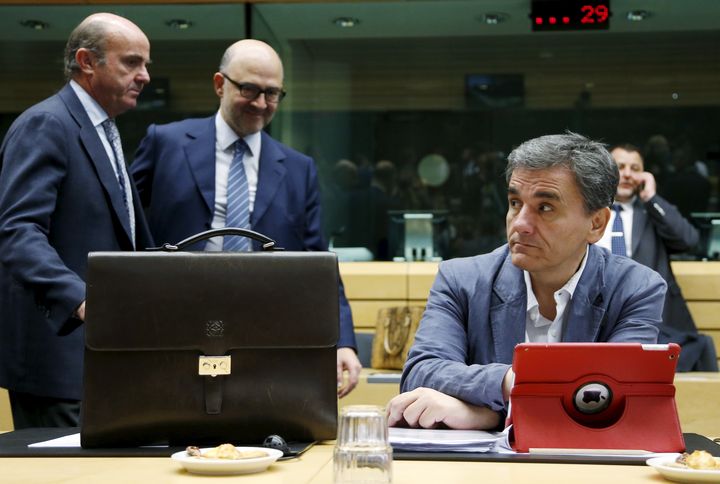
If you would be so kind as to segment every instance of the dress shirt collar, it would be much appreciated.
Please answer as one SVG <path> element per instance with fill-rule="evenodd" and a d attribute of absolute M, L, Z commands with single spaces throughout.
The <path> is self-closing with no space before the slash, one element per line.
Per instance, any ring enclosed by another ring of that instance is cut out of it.
<path fill-rule="evenodd" d="M 526 287 L 527 299 L 527 315 L 535 326 L 538 327 L 551 324 L 553 322 L 544 318 L 540 318 L 539 305 L 533 290 L 529 272 L 523 270 Z M 564 296 L 566 297 L 566 302 L 571 299 L 584 270 L 587 262 L 589 250 L 589 244 L 586 248 L 586 252 L 579 268 L 576 272 L 555 294 L 555 299 L 558 303 L 558 299 Z"/>
<path fill-rule="evenodd" d="M 625 202 L 615 201 L 612 203 L 615 204 L 620 205 L 623 209 L 623 211 L 627 211 L 632 212 L 634 205 L 635 201 L 637 198 L 637 196 L 633 196 L 631 199 Z"/>
<path fill-rule="evenodd" d="M 228 150 L 239 138 L 238 134 L 230 127 L 224 119 L 219 110 L 215 117 L 216 137 L 219 147 L 224 150 Z M 248 135 L 243 138 L 249 149 L 249 155 L 256 156 L 260 152 L 261 142 L 261 134 L 258 130 L 258 132 Z"/>
<path fill-rule="evenodd" d="M 103 123 L 109 117 L 102 107 L 97 102 L 82 86 L 72 79 L 69 83 L 71 87 L 79 99 L 82 105 L 89 117 L 94 127 L 97 127 Z"/>

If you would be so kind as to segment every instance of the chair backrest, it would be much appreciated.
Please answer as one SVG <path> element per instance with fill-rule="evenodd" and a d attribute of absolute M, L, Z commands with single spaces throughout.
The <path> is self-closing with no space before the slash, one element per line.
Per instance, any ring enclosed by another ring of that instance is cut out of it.
<path fill-rule="evenodd" d="M 371 356 L 374 337 L 374 333 L 366 332 L 355 332 L 356 345 L 357 349 L 357 355 L 360 362 L 364 368 L 371 367 Z"/>

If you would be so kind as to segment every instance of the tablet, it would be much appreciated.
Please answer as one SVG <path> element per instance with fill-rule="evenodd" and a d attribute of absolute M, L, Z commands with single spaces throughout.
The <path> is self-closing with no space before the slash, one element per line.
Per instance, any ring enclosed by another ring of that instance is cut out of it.
<path fill-rule="evenodd" d="M 677 344 L 604 343 L 523 343 L 516 346 L 514 351 L 513 368 L 515 375 L 515 384 L 545 382 L 570 382 L 589 374 L 604 374 L 620 382 L 673 383 L 674 375 L 680 348 Z"/>
<path fill-rule="evenodd" d="M 515 436 L 514 449 L 521 451 L 536 449 L 609 449 L 640 450 L 656 452 L 677 452 L 685 449 L 674 399 L 675 389 L 673 383 L 675 369 L 680 350 L 678 344 L 600 343 L 523 343 L 515 347 L 513 363 L 515 382 L 511 395 L 511 419 Z"/>

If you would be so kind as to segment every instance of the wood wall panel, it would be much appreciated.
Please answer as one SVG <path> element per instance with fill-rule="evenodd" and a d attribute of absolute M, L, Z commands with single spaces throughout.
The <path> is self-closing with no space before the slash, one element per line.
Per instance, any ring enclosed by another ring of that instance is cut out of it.
<path fill-rule="evenodd" d="M 720 104 L 720 49 L 709 46 L 720 45 L 720 34 L 715 31 L 697 33 L 592 35 L 572 38 L 559 36 L 540 37 L 528 36 L 443 39 L 385 39 L 333 41 L 298 41 L 293 44 L 293 51 L 306 50 L 306 58 L 324 61 L 295 63 L 292 72 L 296 96 L 295 109 L 344 109 L 336 103 L 339 98 L 354 110 L 395 109 L 457 109 L 465 107 L 464 79 L 466 74 L 523 74 L 525 78 L 525 107 L 541 109 L 573 107 L 583 89 L 591 93 L 591 107 L 697 106 Z M 348 80 L 336 87 L 346 91 L 344 96 L 316 96 L 320 92 L 329 92 L 328 85 L 338 73 L 338 65 Z M 677 101 L 671 98 L 673 92 L 680 93 Z"/>
<path fill-rule="evenodd" d="M 710 262 L 678 262 L 672 262 L 673 272 L 686 300 L 691 301 L 715 301 L 720 300 L 720 263 Z M 717 317 L 720 319 L 720 312 Z"/>
<path fill-rule="evenodd" d="M 167 41 L 151 42 L 151 56 L 153 63 L 149 69 L 151 78 L 163 78 L 170 80 L 170 104 L 169 109 L 180 112 L 210 112 L 217 106 L 217 99 L 212 86 L 212 75 L 218 68 L 219 61 L 225 49 L 234 39 L 226 41 L 190 42 L 171 42 Z M 0 67 L 4 71 L 0 83 L 0 112 L 11 113 L 20 112 L 58 90 L 65 82 L 63 73 L 62 54 L 63 44 L 52 42 L 4 42 L 0 54 Z"/>
<path fill-rule="evenodd" d="M 592 107 L 720 106 L 720 32 L 698 32 L 693 33 L 592 35 L 570 37 L 554 36 L 536 37 L 531 35 L 500 37 L 414 39 L 292 40 L 286 52 L 288 100 L 284 105 L 284 110 L 465 110 L 465 74 L 523 74 L 525 81 L 525 106 L 532 109 L 573 108 L 583 90 L 590 92 Z M 206 112 L 216 101 L 209 82 L 222 53 L 235 38 L 221 41 L 152 42 L 152 76 L 170 79 L 173 110 L 181 112 Z M 62 42 L 4 42 L 0 57 L 3 76 L 0 82 L 0 112 L 19 112 L 56 90 L 62 83 Z M 671 98 L 672 91 L 680 93 L 677 101 Z"/>
<path fill-rule="evenodd" d="M 688 301 L 689 309 L 698 328 L 704 331 L 707 330 L 720 330 L 720 301 Z"/>
<path fill-rule="evenodd" d="M 429 262 L 424 263 L 415 263 L 409 264 L 408 273 L 408 298 L 415 301 L 413 302 L 418 305 L 424 305 L 436 276 L 439 267 L 439 263 Z"/>

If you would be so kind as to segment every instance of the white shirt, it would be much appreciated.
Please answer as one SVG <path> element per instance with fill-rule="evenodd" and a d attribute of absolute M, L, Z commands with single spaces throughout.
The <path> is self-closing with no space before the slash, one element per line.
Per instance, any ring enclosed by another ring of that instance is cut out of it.
<path fill-rule="evenodd" d="M 234 143 L 240 138 L 226 122 L 219 111 L 215 118 L 216 137 L 215 144 L 215 158 L 216 162 L 215 173 L 215 190 L 214 213 L 210 228 L 225 228 L 227 204 L 227 185 L 230 167 L 234 154 Z M 243 163 L 248 183 L 249 197 L 249 205 L 250 215 L 253 212 L 257 189 L 259 164 L 259 158 L 261 147 L 261 133 L 257 132 L 243 138 L 248 147 L 243 156 Z M 222 251 L 223 237 L 215 237 L 207 241 L 205 251 Z"/>
<path fill-rule="evenodd" d="M 115 154 L 102 125 L 109 117 L 102 107 L 75 81 L 71 80 L 69 84 L 77 96 L 96 130 L 107 155 L 116 180 L 118 176 L 118 168 L 115 162 Z M 120 168 L 123 170 L 123 176 L 126 196 L 127 200 L 131 230 L 134 239 L 135 237 L 135 217 L 132 191 L 130 185 L 130 179 L 124 162 Z M 133 247 L 135 244 L 135 240 L 133 240 Z"/>
<path fill-rule="evenodd" d="M 623 228 L 626 251 L 626 255 L 631 258 L 632 254 L 632 240 L 633 214 L 634 210 L 633 205 L 636 197 L 634 197 L 629 201 L 624 203 L 618 202 L 613 202 L 622 206 L 623 209 L 620 213 L 623 224 Z M 610 207 L 611 215 L 605 231 L 601 239 L 595 244 L 610 251 L 611 249 L 612 228 L 616 215 L 616 211 Z"/>
<path fill-rule="evenodd" d="M 565 311 L 568 305 L 571 300 L 577 285 L 586 265 L 589 249 L 588 247 L 580 267 L 576 273 L 566 282 L 564 286 L 554 293 L 554 297 L 556 304 L 556 318 L 552 321 L 546 319 L 539 311 L 539 305 L 532 289 L 532 285 L 530 275 L 527 271 L 523 271 L 526 285 L 527 295 L 526 330 L 526 342 L 531 342 L 552 343 L 561 341 Z"/>

